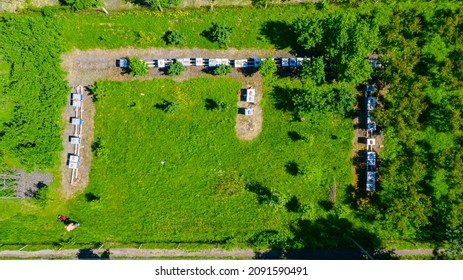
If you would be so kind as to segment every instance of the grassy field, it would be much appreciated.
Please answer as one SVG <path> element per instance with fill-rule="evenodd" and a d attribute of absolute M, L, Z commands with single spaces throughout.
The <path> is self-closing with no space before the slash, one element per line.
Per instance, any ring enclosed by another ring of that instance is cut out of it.
<path fill-rule="evenodd" d="M 329 213 L 321 205 L 328 200 L 328 188 L 335 178 L 338 188 L 338 203 L 336 209 L 345 209 L 339 216 L 349 218 L 348 208 L 343 200 L 351 181 L 349 152 L 351 147 L 352 130 L 350 121 L 329 115 L 319 116 L 311 121 L 295 122 L 290 114 L 278 109 L 283 87 L 299 87 L 298 80 L 280 79 L 273 91 L 269 87 L 264 104 L 264 128 L 258 139 L 248 142 L 238 140 L 234 130 L 236 111 L 237 92 L 242 85 L 236 81 L 226 78 L 199 78 L 180 83 L 167 79 L 127 83 L 103 82 L 98 85 L 107 93 L 96 102 L 95 136 L 100 139 L 99 153 L 92 162 L 91 181 L 85 192 L 60 209 L 82 223 L 82 227 L 72 233 L 63 233 L 62 225 L 54 221 L 56 210 L 53 202 L 42 208 L 33 205 L 20 207 L 18 202 L 10 201 L 13 211 L 1 212 L 0 233 L 3 243 L 93 243 L 110 241 L 115 242 L 215 243 L 239 246 L 260 232 L 272 230 L 291 236 L 291 225 L 301 219 L 313 220 L 326 217 Z M 225 112 L 206 109 L 206 99 L 228 103 L 230 109 Z M 170 114 L 161 109 L 166 101 L 179 103 L 179 110 Z M 236 190 L 235 194 L 226 194 L 221 190 Z M 304 140 L 294 136 L 303 136 Z"/>
<path fill-rule="evenodd" d="M 75 47 L 80 49 L 134 47 L 167 47 L 162 37 L 167 30 L 176 30 L 185 35 L 186 39 L 185 44 L 180 46 L 214 49 L 218 48 L 217 43 L 213 43 L 200 34 L 211 27 L 213 22 L 224 23 L 234 28 L 230 46 L 238 49 L 249 48 L 259 48 L 270 49 L 275 47 L 282 48 L 288 48 L 295 39 L 290 32 L 281 33 L 280 30 L 288 30 L 288 23 L 305 11 L 302 5 L 285 5 L 272 7 L 267 9 L 261 9 L 250 7 L 217 8 L 212 12 L 205 8 L 199 9 L 181 9 L 167 10 L 163 13 L 144 9 L 125 11 L 108 15 L 95 11 L 88 11 L 77 13 L 69 13 L 59 12 L 56 16 L 63 25 L 63 38 L 69 48 Z"/>

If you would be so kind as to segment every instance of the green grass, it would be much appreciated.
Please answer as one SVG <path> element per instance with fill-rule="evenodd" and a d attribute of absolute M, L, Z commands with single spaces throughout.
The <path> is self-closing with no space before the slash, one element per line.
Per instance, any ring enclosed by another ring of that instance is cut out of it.
<path fill-rule="evenodd" d="M 180 83 L 167 79 L 128 83 L 106 82 L 100 83 L 106 90 L 106 95 L 96 103 L 95 136 L 100 138 L 105 152 L 104 156 L 94 157 L 87 191 L 100 199 L 88 202 L 83 193 L 64 206 L 60 201 L 51 202 L 44 209 L 31 204 L 29 208 L 20 208 L 21 202 L 12 201 L 8 212 L 6 203 L 0 203 L 0 234 L 4 243 L 48 243 L 77 244 L 105 242 L 136 243 L 181 243 L 184 248 L 210 247 L 209 243 L 236 246 L 240 246 L 255 234 L 265 230 L 289 232 L 289 225 L 300 218 L 299 214 L 289 210 L 283 204 L 275 208 L 258 201 L 258 195 L 244 188 L 245 183 L 258 182 L 282 200 L 287 201 L 294 196 L 298 203 L 309 206 L 309 219 L 315 219 L 326 216 L 327 212 L 318 203 L 328 199 L 328 187 L 335 177 L 338 185 L 338 205 L 343 206 L 342 197 L 351 181 L 349 155 L 351 147 L 352 130 L 350 121 L 330 115 L 319 116 L 311 122 L 294 122 L 291 115 L 275 108 L 276 97 L 268 91 L 263 103 L 264 115 L 264 126 L 259 138 L 249 142 L 237 139 L 234 128 L 236 115 L 236 95 L 242 84 L 228 78 L 199 78 Z M 230 196 L 217 194 L 214 187 L 234 174 L 239 174 L 242 189 Z M 55 222 L 57 211 L 64 211 L 83 225 L 76 230 L 65 234 L 62 224 Z M 228 112 L 210 111 L 205 108 L 205 98 L 227 102 L 232 107 Z M 154 107 L 164 100 L 179 102 L 181 108 L 175 113 L 167 113 Z M 292 161 L 308 170 L 307 174 L 294 176 L 287 172 L 285 165 Z M 312 140 L 291 141 L 287 131 L 294 131 L 307 136 Z M 297 80 L 281 79 L 280 85 L 301 86 Z M 161 159 L 166 161 L 165 167 L 161 165 Z M 60 202 L 61 209 L 55 208 Z"/>
<path fill-rule="evenodd" d="M 300 5 L 285 5 L 272 7 L 267 9 L 259 9 L 252 7 L 217 8 L 212 12 L 205 8 L 201 9 L 181 9 L 167 10 L 163 13 L 156 11 L 143 9 L 119 12 L 108 15 L 95 11 L 85 11 L 77 13 L 68 13 L 62 12 L 57 14 L 57 18 L 64 25 L 63 34 L 64 41 L 69 48 L 75 47 L 80 49 L 134 47 L 167 47 L 162 37 L 167 30 L 176 30 L 185 35 L 185 43 L 180 46 L 217 49 L 218 45 L 210 41 L 200 34 L 211 27 L 213 22 L 225 23 L 234 29 L 229 46 L 240 49 L 249 48 L 272 49 L 277 43 L 277 47 L 286 48 L 296 38 L 287 38 L 288 31 L 282 35 L 279 31 L 287 28 L 285 24 L 305 11 Z"/>

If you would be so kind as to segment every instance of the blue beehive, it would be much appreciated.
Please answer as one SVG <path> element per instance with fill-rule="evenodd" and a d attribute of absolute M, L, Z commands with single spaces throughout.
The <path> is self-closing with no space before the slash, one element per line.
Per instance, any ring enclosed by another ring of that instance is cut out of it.
<path fill-rule="evenodd" d="M 376 103 L 376 98 L 372 97 L 368 97 L 367 100 L 367 107 L 368 111 L 373 111 L 375 109 Z"/>
<path fill-rule="evenodd" d="M 376 172 L 372 171 L 367 171 L 367 177 L 366 190 L 369 191 L 375 191 L 376 176 Z"/>
<path fill-rule="evenodd" d="M 116 61 L 116 66 L 120 67 L 121 68 L 127 68 L 128 66 L 128 64 L 127 59 L 120 59 Z"/>
<path fill-rule="evenodd" d="M 367 152 L 367 165 L 370 166 L 375 166 L 376 164 L 376 153 L 374 152 L 371 151 Z"/>
<path fill-rule="evenodd" d="M 368 84 L 366 87 L 365 92 L 366 94 L 370 94 L 374 93 L 375 90 L 375 86 L 372 84 Z"/>

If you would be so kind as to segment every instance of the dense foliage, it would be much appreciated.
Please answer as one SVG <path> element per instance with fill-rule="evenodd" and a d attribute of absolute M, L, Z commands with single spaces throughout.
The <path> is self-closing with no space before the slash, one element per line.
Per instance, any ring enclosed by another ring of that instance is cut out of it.
<path fill-rule="evenodd" d="M 336 80 L 358 84 L 370 78 L 371 71 L 371 67 L 367 60 L 368 56 L 378 47 L 378 26 L 372 18 L 361 14 L 352 10 L 347 9 L 324 12 L 317 12 L 311 13 L 297 20 L 293 24 L 293 28 L 298 38 L 298 42 L 308 50 L 320 54 L 329 62 L 332 69 L 333 75 Z"/>
<path fill-rule="evenodd" d="M 131 76 L 143 76 L 148 74 L 149 70 L 149 68 L 146 62 L 138 57 L 136 56 L 129 58 L 129 63 L 128 68 Z"/>
<path fill-rule="evenodd" d="M 387 67 L 378 74 L 388 86 L 384 107 L 377 114 L 378 121 L 384 127 L 385 141 L 385 151 L 382 157 L 381 179 L 382 183 L 378 203 L 373 205 L 383 222 L 384 226 L 389 230 L 389 238 L 415 238 L 421 240 L 431 240 L 438 244 L 448 239 L 447 233 L 455 231 L 461 222 L 463 210 L 463 183 L 461 179 L 463 172 L 463 153 L 461 147 L 463 140 L 462 128 L 463 122 L 463 71 L 463 41 L 461 37 L 463 9 L 444 5 L 432 5 L 428 4 L 423 6 L 403 7 L 398 6 L 377 12 L 389 22 L 382 27 L 382 45 L 380 52 L 384 54 L 383 60 L 387 62 Z"/>
<path fill-rule="evenodd" d="M 63 73 L 60 69 L 60 62 L 59 55 L 63 50 L 60 35 L 60 28 L 53 19 L 47 17 L 33 16 L 5 16 L 0 18 L 0 54 L 12 67 L 8 78 L 9 82 L 6 86 L 9 106 L 14 107 L 10 117 L 3 126 L 1 148 L 5 150 L 5 154 L 15 158 L 17 162 L 30 169 L 35 167 L 44 168 L 51 167 L 58 159 L 58 154 L 61 149 L 62 136 L 61 111 L 69 91 L 63 78 Z"/>
<path fill-rule="evenodd" d="M 214 74 L 217 75 L 222 76 L 230 74 L 232 72 L 231 69 L 231 65 L 220 64 L 219 66 L 214 69 Z"/>

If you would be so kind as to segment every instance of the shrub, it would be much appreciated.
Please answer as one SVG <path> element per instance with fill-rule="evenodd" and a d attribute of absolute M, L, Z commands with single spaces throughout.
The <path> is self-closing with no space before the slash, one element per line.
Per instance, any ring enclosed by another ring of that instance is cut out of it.
<path fill-rule="evenodd" d="M 184 43 L 185 39 L 185 38 L 184 34 L 182 34 L 175 30 L 171 31 L 167 31 L 164 36 L 164 41 L 165 41 L 167 45 L 179 45 Z"/>
<path fill-rule="evenodd" d="M 220 24 L 214 23 L 209 31 L 207 35 L 211 41 L 219 43 L 218 44 L 220 49 L 221 48 L 226 48 L 228 47 L 228 43 L 230 40 L 231 34 L 232 36 L 233 29 L 231 26 L 227 26 L 224 22 L 224 24 Z"/>
<path fill-rule="evenodd" d="M 185 68 L 182 63 L 178 62 L 174 62 L 176 63 L 171 64 L 168 69 L 168 74 L 171 76 L 179 76 L 185 69 Z"/>
<path fill-rule="evenodd" d="M 266 78 L 271 78 L 276 71 L 277 71 L 277 67 L 275 61 L 274 62 L 271 58 L 267 58 L 260 64 L 259 69 L 261 73 L 261 75 L 265 77 Z"/>
<path fill-rule="evenodd" d="M 82 10 L 88 8 L 102 5 L 101 1 L 99 0 L 62 0 L 62 4 L 68 6 L 70 6 L 73 11 Z"/>
<path fill-rule="evenodd" d="M 150 6 L 154 8 L 157 8 L 161 11 L 163 11 L 163 8 L 168 7 L 174 5 L 178 5 L 180 1 L 181 0 L 145 0 L 146 3 Z"/>
<path fill-rule="evenodd" d="M 214 71 L 214 74 L 217 75 L 223 76 L 231 73 L 231 65 L 220 64 Z"/>
<path fill-rule="evenodd" d="M 142 60 L 138 57 L 134 56 L 129 59 L 129 63 L 128 68 L 130 72 L 130 75 L 135 76 L 142 76 L 148 74 L 149 67 L 148 66 L 145 61 Z"/>

